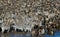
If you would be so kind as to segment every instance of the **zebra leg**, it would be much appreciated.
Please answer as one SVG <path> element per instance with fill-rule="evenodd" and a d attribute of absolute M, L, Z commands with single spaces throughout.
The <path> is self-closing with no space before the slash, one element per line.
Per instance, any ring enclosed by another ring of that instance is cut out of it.
<path fill-rule="evenodd" d="M 14 28 L 14 31 L 16 31 L 16 28 Z"/>
<path fill-rule="evenodd" d="M 7 33 L 8 31 L 8 29 L 6 29 L 5 28 L 4 33 Z"/>
<path fill-rule="evenodd" d="M 26 32 L 26 29 L 24 29 L 24 32 Z"/>
<path fill-rule="evenodd" d="M 9 32 L 10 29 L 9 28 L 7 32 Z"/>
<path fill-rule="evenodd" d="M 2 29 L 2 33 L 3 33 L 5 29 L 3 27 Z"/>
<path fill-rule="evenodd" d="M 31 32 L 31 28 L 29 31 Z"/>
<path fill-rule="evenodd" d="M 0 32 L 2 32 L 2 28 L 0 26 Z"/>

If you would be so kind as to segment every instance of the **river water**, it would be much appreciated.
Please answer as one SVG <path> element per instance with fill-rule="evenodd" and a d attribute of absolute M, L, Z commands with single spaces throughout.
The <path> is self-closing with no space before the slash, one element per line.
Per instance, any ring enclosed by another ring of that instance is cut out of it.
<path fill-rule="evenodd" d="M 0 37 L 32 37 L 31 34 L 15 34 L 12 33 L 8 34 L 0 34 Z M 60 37 L 60 31 L 57 31 L 53 34 L 55 35 L 50 35 L 46 34 L 42 36 L 46 37 Z"/>
<path fill-rule="evenodd" d="M 43 36 L 48 37 L 60 37 L 60 31 L 56 31 L 55 30 L 54 35 L 50 35 L 46 34 Z"/>

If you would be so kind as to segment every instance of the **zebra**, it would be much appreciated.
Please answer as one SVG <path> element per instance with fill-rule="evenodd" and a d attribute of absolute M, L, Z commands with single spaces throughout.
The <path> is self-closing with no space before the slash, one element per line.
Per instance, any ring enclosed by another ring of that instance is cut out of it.
<path fill-rule="evenodd" d="M 23 30 L 22 26 L 15 25 L 11 26 L 15 29 L 14 30 L 18 32 L 19 30 L 19 32 L 22 31 L 23 31 Z"/>
<path fill-rule="evenodd" d="M 10 27 L 5 26 L 1 26 L 2 31 L 0 32 L 5 33 L 9 32 L 10 28 Z"/>
<path fill-rule="evenodd" d="M 26 32 L 31 32 L 32 28 L 31 27 L 27 27 L 23 30 Z"/>

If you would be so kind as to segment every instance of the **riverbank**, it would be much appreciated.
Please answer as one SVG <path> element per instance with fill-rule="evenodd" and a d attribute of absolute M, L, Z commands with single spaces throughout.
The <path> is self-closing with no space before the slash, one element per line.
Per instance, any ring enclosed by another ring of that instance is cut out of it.
<path fill-rule="evenodd" d="M 13 31 L 15 32 L 10 32 L 4 33 L 0 32 L 0 34 L 4 35 L 11 34 L 27 34 L 24 32 L 17 32 Z"/>
<path fill-rule="evenodd" d="M 55 31 L 54 35 L 44 34 L 45 35 L 34 36 L 36 35 L 32 36 L 30 35 L 32 34 L 27 33 L 17 32 L 13 32 L 1 34 L 0 32 L 0 37 L 60 37 L 60 31 Z"/>

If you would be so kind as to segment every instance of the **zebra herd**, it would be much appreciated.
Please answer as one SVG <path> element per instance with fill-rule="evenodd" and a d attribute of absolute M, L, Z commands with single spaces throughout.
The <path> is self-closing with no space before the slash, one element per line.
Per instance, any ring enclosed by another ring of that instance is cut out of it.
<path fill-rule="evenodd" d="M 5 33 L 12 32 L 16 31 L 14 32 L 31 32 L 32 28 L 33 27 L 26 26 L 26 27 L 15 25 L 11 25 L 13 26 L 1 26 L 0 28 L 0 32 Z"/>

